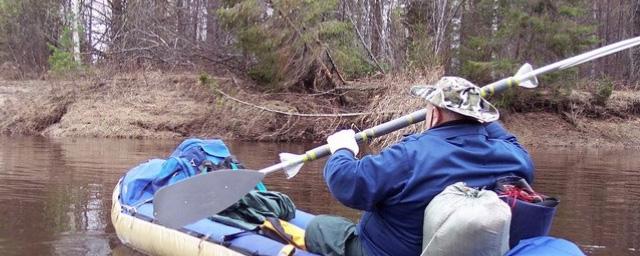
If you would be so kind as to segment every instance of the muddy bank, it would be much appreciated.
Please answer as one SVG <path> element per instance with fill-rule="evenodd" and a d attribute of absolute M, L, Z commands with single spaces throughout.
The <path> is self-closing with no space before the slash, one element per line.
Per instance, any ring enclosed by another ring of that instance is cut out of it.
<path fill-rule="evenodd" d="M 400 82 L 395 78 L 378 81 L 361 82 L 360 87 L 367 90 L 345 90 L 341 99 L 351 107 L 338 109 L 335 102 L 324 97 L 300 94 L 254 93 L 249 85 L 232 76 L 211 77 L 205 80 L 197 74 L 164 74 L 157 71 L 108 77 L 88 77 L 72 80 L 59 80 L 0 81 L 0 132 L 5 134 L 38 135 L 53 137 L 167 138 L 197 136 L 263 141 L 320 141 L 338 128 L 347 127 L 362 129 L 415 110 L 422 104 L 419 100 L 407 98 L 406 92 L 411 84 L 433 81 L 433 77 L 416 76 L 412 79 Z M 615 91 L 606 105 L 597 110 L 587 109 L 584 97 L 576 97 L 574 107 L 557 115 L 545 112 L 511 113 L 503 111 L 501 121 L 527 145 L 577 146 L 581 145 L 638 147 L 640 140 L 640 117 L 635 112 L 640 110 L 640 93 Z M 401 132 L 394 133 L 378 143 L 383 144 L 394 141 L 403 133 L 421 130 L 420 124 Z M 337 114 L 352 113 L 348 118 Z M 605 114 L 593 115 L 594 111 Z"/>
<path fill-rule="evenodd" d="M 308 116 L 304 113 L 336 113 L 343 110 L 332 107 L 334 103 L 319 97 L 290 94 L 251 94 L 252 86 L 234 77 L 209 77 L 205 79 L 196 74 L 165 74 L 157 72 L 142 73 L 63 80 L 58 79 L 18 81 L 0 81 L 0 132 L 5 134 L 38 135 L 53 137 L 102 137 L 125 138 L 167 138 L 197 136 L 262 141 L 277 141 L 314 140 L 330 131 L 328 127 L 345 125 L 355 118 L 340 118 L 317 115 Z M 329 122 L 331 125 L 316 125 Z"/>

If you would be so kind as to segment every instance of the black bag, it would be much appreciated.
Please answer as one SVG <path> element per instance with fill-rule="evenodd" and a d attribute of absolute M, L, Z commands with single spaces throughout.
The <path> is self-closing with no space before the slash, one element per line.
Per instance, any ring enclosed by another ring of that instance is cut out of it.
<path fill-rule="evenodd" d="M 511 208 L 512 214 L 510 229 L 510 247 L 512 248 L 516 246 L 520 240 L 540 236 L 545 236 L 549 233 L 559 200 L 555 198 L 546 196 L 542 194 L 535 192 L 525 179 L 515 176 L 507 176 L 498 179 L 494 189 L 501 199 L 507 203 Z"/>

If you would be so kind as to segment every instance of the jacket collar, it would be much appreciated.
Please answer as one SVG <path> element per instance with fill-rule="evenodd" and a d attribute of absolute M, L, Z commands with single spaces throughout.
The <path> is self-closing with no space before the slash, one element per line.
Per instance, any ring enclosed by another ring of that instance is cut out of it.
<path fill-rule="evenodd" d="M 434 135 L 440 137 L 448 138 L 461 136 L 468 135 L 480 135 L 489 136 L 483 124 L 476 121 L 468 120 L 456 120 L 440 124 L 425 131 L 423 134 L 429 134 Z"/>

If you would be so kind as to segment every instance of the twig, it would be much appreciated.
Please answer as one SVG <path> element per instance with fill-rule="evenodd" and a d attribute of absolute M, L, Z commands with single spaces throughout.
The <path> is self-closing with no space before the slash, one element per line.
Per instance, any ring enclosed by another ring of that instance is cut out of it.
<path fill-rule="evenodd" d="M 269 108 L 257 105 L 244 101 L 238 99 L 231 96 L 216 88 L 212 88 L 217 92 L 226 97 L 241 104 L 253 107 L 265 111 L 285 115 L 289 116 L 308 117 L 349 117 L 370 115 L 377 114 L 388 114 L 399 113 L 397 112 L 382 112 L 378 113 L 370 112 L 361 112 L 338 114 L 328 114 L 324 113 L 312 114 L 299 113 L 287 112 L 277 110 L 269 109 Z"/>
<path fill-rule="evenodd" d="M 330 51 L 328 47 L 325 47 L 325 52 L 327 57 L 333 68 L 333 69 L 342 83 L 343 84 L 347 84 L 337 67 L 330 53 Z M 316 39 L 319 44 L 320 44 L 320 40 Z"/>
<path fill-rule="evenodd" d="M 146 70 L 146 66 L 145 68 L 144 64 L 140 64 L 142 65 L 142 73 L 144 81 L 146 87 L 149 87 L 149 85 L 147 81 Z"/>
<path fill-rule="evenodd" d="M 384 85 L 371 85 L 367 86 L 347 86 L 335 88 L 337 90 L 354 90 L 361 91 L 376 90 L 387 89 L 388 87 Z"/>

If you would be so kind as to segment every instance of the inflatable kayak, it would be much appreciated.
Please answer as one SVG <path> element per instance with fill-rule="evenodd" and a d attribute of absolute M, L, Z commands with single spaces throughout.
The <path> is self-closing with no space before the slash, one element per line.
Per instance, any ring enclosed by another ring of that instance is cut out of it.
<path fill-rule="evenodd" d="M 123 205 L 120 196 L 120 181 L 113 191 L 111 218 L 117 235 L 122 243 L 144 253 L 151 255 L 271 255 L 316 255 L 300 249 L 295 249 L 291 246 L 255 233 L 244 233 L 240 236 L 234 236 L 244 230 L 222 224 L 208 219 L 204 219 L 177 230 L 164 227 L 154 222 L 153 214 L 153 203 L 146 203 L 135 207 Z M 297 209 L 296 217 L 288 222 L 303 229 L 313 216 Z"/>
<path fill-rule="evenodd" d="M 177 229 L 170 228 L 160 225 L 154 218 L 153 199 L 155 194 L 160 188 L 171 185 L 186 178 L 203 173 L 224 169 L 243 169 L 242 164 L 232 156 L 223 141 L 215 139 L 205 140 L 192 138 L 183 141 L 167 159 L 152 159 L 129 170 L 119 181 L 114 190 L 111 216 L 118 238 L 126 245 L 150 255 L 314 255 L 294 246 L 292 242 L 277 236 L 270 236 L 262 230 L 254 230 L 238 223 L 224 222 L 214 218 L 205 218 Z M 302 232 L 313 215 L 300 211 L 290 202 L 283 211 L 289 224 Z M 259 183 L 255 190 L 267 193 L 278 193 L 276 192 L 267 192 L 265 186 Z"/>
<path fill-rule="evenodd" d="M 300 248 L 306 248 L 295 241 L 289 240 L 236 223 L 215 217 L 205 218 L 177 229 L 169 228 L 159 224 L 154 217 L 153 199 L 155 194 L 160 188 L 171 185 L 183 179 L 202 173 L 225 169 L 237 169 L 242 166 L 231 154 L 222 141 L 214 140 L 186 139 L 167 159 L 153 159 L 129 170 L 118 182 L 113 191 L 111 218 L 118 238 L 123 244 L 150 255 L 317 255 Z M 584 255 L 576 245 L 568 241 L 555 238 L 542 236 L 520 241 L 507 255 L 512 256 L 523 255 Z M 277 215 L 280 221 L 287 220 L 286 224 L 303 231 L 314 215 L 296 209 L 292 202 L 284 205 L 285 200 L 275 204 L 279 206 L 289 205 L 280 209 L 271 207 L 261 212 L 260 216 Z M 280 192 L 267 191 L 262 184 L 255 188 L 256 193 L 269 193 L 274 195 Z M 242 205 L 226 209 L 232 211 L 248 209 Z M 282 217 L 275 212 L 287 213 Z M 258 210 L 252 204 L 251 209 Z M 253 201 L 268 201 L 266 200 L 249 200 Z M 290 234 L 285 232 L 285 237 Z"/>

